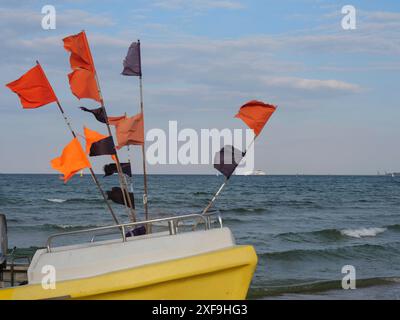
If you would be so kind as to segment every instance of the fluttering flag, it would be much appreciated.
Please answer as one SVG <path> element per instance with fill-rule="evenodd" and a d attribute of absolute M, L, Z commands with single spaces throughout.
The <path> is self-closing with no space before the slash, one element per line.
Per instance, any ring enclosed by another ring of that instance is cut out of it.
<path fill-rule="evenodd" d="M 242 152 L 230 145 L 228 145 L 223 147 L 220 151 L 216 153 L 214 161 L 214 168 L 221 172 L 225 177 L 229 179 L 239 164 L 242 159 L 246 154 Z"/>
<path fill-rule="evenodd" d="M 141 63 L 140 41 L 137 42 L 133 42 L 130 46 L 126 57 L 123 62 L 123 66 L 124 68 L 121 74 L 127 76 L 142 76 Z"/>
<path fill-rule="evenodd" d="M 110 155 L 114 155 L 116 152 L 114 143 L 112 137 L 103 135 L 93 130 L 84 127 L 84 133 L 86 141 L 86 153 L 91 156 Z"/>
<path fill-rule="evenodd" d="M 117 149 L 121 148 L 128 145 L 143 145 L 144 141 L 144 128 L 143 115 L 144 114 L 140 113 L 132 117 L 128 117 L 119 121 L 115 125 L 116 129 L 116 133 L 118 144 Z"/>
<path fill-rule="evenodd" d="M 70 64 L 73 71 L 68 76 L 72 93 L 79 99 L 86 98 L 92 99 L 101 103 L 101 98 L 99 92 L 95 76 L 96 71 L 86 36 L 85 32 L 83 31 L 77 34 L 67 37 L 63 39 L 65 49 L 71 53 L 70 60 Z"/>
<path fill-rule="evenodd" d="M 37 108 L 48 104 L 57 101 L 57 98 L 40 64 L 38 64 L 32 68 L 18 79 L 5 85 L 19 96 L 21 103 L 23 108 L 28 109 Z"/>
<path fill-rule="evenodd" d="M 109 123 L 110 125 L 114 125 L 115 126 L 122 120 L 123 120 L 127 118 L 124 114 L 124 116 L 108 117 Z"/>
<path fill-rule="evenodd" d="M 105 174 L 104 177 L 110 176 L 114 174 L 114 173 L 118 173 L 117 166 L 115 163 L 111 163 L 104 166 L 103 169 Z M 120 163 L 121 167 L 123 173 L 130 177 L 132 177 L 131 165 L 128 161 L 128 163 Z"/>
<path fill-rule="evenodd" d="M 92 144 L 105 138 L 107 138 L 108 137 L 97 132 L 86 127 L 84 127 L 84 132 L 86 143 L 86 153 L 89 155 Z"/>
<path fill-rule="evenodd" d="M 264 103 L 260 101 L 254 100 L 247 103 L 241 107 L 238 113 L 235 117 L 243 120 L 254 132 L 257 137 L 260 134 L 265 125 L 276 109 L 276 106 Z"/>
<path fill-rule="evenodd" d="M 106 118 L 107 118 L 103 107 L 98 108 L 94 109 L 89 109 L 84 107 L 80 107 L 80 109 L 86 112 L 92 113 L 99 122 L 103 123 L 107 123 Z"/>
<path fill-rule="evenodd" d="M 123 205 L 125 204 L 124 201 L 122 190 L 120 187 L 113 187 L 111 191 L 107 191 L 107 195 L 108 199 L 113 201 L 115 203 Z M 132 209 L 135 209 L 135 205 L 133 193 L 129 192 L 129 196 L 131 201 L 132 207 Z M 130 208 L 129 201 L 126 201 L 128 202 L 127 204 Z M 127 194 L 125 190 L 125 195 Z"/>
<path fill-rule="evenodd" d="M 93 156 L 110 155 L 115 155 L 116 151 L 113 139 L 111 136 L 109 136 L 99 141 L 93 143 L 90 149 L 90 154 L 89 154 L 92 158 Z"/>
<path fill-rule="evenodd" d="M 52 168 L 60 172 L 64 175 L 64 181 L 65 183 L 76 173 L 86 168 L 90 168 L 91 166 L 89 161 L 78 139 L 75 138 L 64 148 L 61 156 L 52 160 L 51 163 Z"/>

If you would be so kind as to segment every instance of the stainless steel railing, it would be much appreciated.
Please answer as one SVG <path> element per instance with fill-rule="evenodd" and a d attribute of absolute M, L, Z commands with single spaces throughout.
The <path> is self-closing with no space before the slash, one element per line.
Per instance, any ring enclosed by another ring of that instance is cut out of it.
<path fill-rule="evenodd" d="M 196 214 L 192 214 L 169 217 L 142 221 L 131 223 L 108 226 L 87 229 L 68 232 L 55 234 L 50 236 L 47 240 L 46 245 L 47 251 L 51 253 L 52 245 L 52 241 L 56 238 L 64 237 L 69 236 L 92 233 L 102 231 L 106 231 L 115 230 L 119 229 L 122 242 L 126 242 L 127 240 L 126 231 L 135 227 L 144 225 L 151 226 L 156 223 L 166 223 L 169 231 L 169 235 L 174 235 L 178 234 L 179 228 L 179 222 L 186 220 L 192 220 L 201 221 L 204 225 L 204 229 L 207 230 L 211 229 L 212 225 L 212 217 L 216 216 L 216 220 L 221 228 L 223 227 L 222 222 L 221 216 L 216 211 L 207 213 L 206 215 Z M 96 235 L 94 235 L 89 242 L 94 242 Z M 107 234 L 115 234 L 113 232 Z M 108 235 L 103 233 L 102 235 Z M 197 228 L 197 223 L 195 225 Z"/>

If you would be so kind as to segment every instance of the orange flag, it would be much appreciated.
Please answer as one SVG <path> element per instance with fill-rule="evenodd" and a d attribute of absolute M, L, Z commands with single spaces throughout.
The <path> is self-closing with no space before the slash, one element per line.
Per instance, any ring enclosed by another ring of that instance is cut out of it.
<path fill-rule="evenodd" d="M 19 96 L 23 108 L 28 109 L 37 108 L 53 102 L 57 102 L 57 98 L 43 70 L 39 63 L 35 66 L 18 79 L 14 81 L 7 84 L 6 86 Z"/>
<path fill-rule="evenodd" d="M 254 100 L 247 103 L 241 107 L 238 113 L 235 117 L 243 120 L 254 132 L 257 137 L 260 134 L 265 125 L 276 109 L 276 106 L 264 103 L 260 101 Z"/>
<path fill-rule="evenodd" d="M 51 163 L 52 168 L 60 172 L 64 175 L 64 181 L 65 183 L 76 173 L 80 171 L 85 168 L 90 168 L 91 166 L 89 161 L 78 139 L 75 138 L 64 148 L 61 156 L 52 160 Z"/>
<path fill-rule="evenodd" d="M 116 134 L 118 143 L 117 150 L 127 145 L 143 145 L 144 141 L 144 125 L 142 112 L 132 117 L 128 117 L 125 119 L 119 120 L 116 125 Z"/>
<path fill-rule="evenodd" d="M 86 141 L 86 153 L 90 155 L 90 151 L 92 144 L 104 139 L 108 137 L 88 128 L 84 127 L 84 133 Z"/>
<path fill-rule="evenodd" d="M 71 53 L 70 60 L 70 64 L 73 72 L 68 75 L 70 85 L 72 93 L 79 99 L 84 98 L 89 98 L 99 102 L 101 102 L 101 100 L 95 76 L 96 71 L 86 36 L 85 32 L 83 31 L 77 34 L 67 37 L 63 39 L 65 49 Z"/>
<path fill-rule="evenodd" d="M 125 119 L 127 118 L 125 114 L 124 116 L 119 116 L 113 117 L 109 116 L 108 119 L 110 125 L 112 125 L 116 126 L 120 121 Z"/>

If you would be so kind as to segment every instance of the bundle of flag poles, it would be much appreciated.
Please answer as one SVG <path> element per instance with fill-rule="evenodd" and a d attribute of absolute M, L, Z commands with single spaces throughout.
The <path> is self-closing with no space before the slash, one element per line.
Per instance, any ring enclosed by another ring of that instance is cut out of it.
<path fill-rule="evenodd" d="M 94 109 L 80 108 L 84 111 L 92 113 L 98 121 L 106 125 L 108 134 L 104 135 L 84 126 L 84 135 L 86 144 L 84 150 L 51 85 L 39 62 L 18 79 L 5 85 L 11 90 L 17 94 L 24 109 L 32 109 L 41 107 L 52 103 L 56 103 L 73 138 L 64 148 L 60 156 L 51 161 L 52 168 L 63 174 L 63 179 L 66 184 L 76 173 L 88 168 L 116 224 L 120 224 L 108 200 L 112 200 L 115 203 L 124 205 L 129 213 L 132 221 L 136 221 L 134 195 L 128 190 L 126 176 L 132 177 L 130 162 L 126 163 L 119 163 L 118 150 L 125 146 L 134 145 L 141 145 L 144 154 L 144 134 L 142 77 L 140 55 L 140 42 L 133 42 L 123 63 L 123 75 L 140 77 L 140 113 L 132 117 L 125 116 L 113 117 L 108 117 L 101 91 L 95 66 L 85 32 L 83 31 L 77 34 L 63 39 L 64 47 L 70 54 L 70 64 L 72 71 L 68 76 L 71 92 L 79 99 L 85 98 L 91 99 L 100 104 L 99 108 Z M 92 168 L 89 157 L 110 155 L 114 162 L 104 166 L 105 177 L 116 173 L 119 177 L 120 187 L 113 187 L 111 191 L 104 192 Z M 144 200 L 146 219 L 148 215 L 147 204 L 147 189 L 145 159 L 143 159 L 143 164 L 145 181 Z M 132 235 L 138 235 L 147 232 L 142 228 L 131 231 Z M 115 144 L 110 126 L 115 126 L 116 135 L 118 144 Z"/>

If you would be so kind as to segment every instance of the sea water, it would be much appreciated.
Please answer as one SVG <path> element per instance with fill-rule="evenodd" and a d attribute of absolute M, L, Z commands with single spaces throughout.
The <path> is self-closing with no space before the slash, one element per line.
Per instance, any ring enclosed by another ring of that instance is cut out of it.
<path fill-rule="evenodd" d="M 249 244 L 255 246 L 259 259 L 258 266 L 249 293 L 250 299 L 388 299 L 400 298 L 400 178 L 381 176 L 234 176 L 216 203 L 215 208 L 220 211 L 225 226 L 231 228 L 238 244 Z M 90 176 L 76 176 L 65 185 L 57 175 L 12 175 L 2 174 L 0 178 L 0 212 L 7 215 L 9 231 L 9 247 L 18 247 L 19 252 L 34 252 L 36 247 L 43 247 L 50 234 L 112 224 L 112 220 Z M 150 217 L 165 217 L 170 215 L 200 212 L 223 181 L 223 177 L 194 175 L 149 175 L 148 180 Z M 342 290 L 342 267 L 346 265 L 352 265 L 356 272 L 356 290 Z M 142 176 L 133 177 L 139 219 L 143 219 L 141 201 L 143 189 Z M 118 185 L 118 177 L 104 178 L 98 176 L 105 190 Z M 122 207 L 114 205 L 120 221 L 129 222 L 127 214 Z"/>

